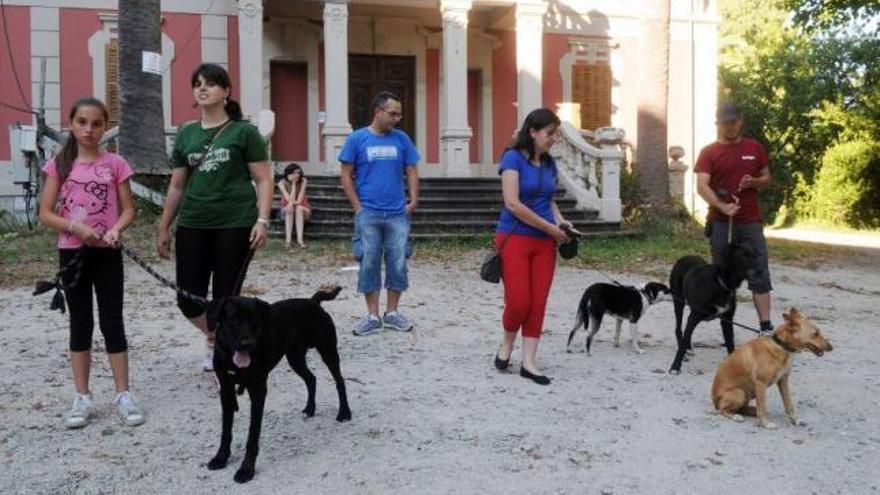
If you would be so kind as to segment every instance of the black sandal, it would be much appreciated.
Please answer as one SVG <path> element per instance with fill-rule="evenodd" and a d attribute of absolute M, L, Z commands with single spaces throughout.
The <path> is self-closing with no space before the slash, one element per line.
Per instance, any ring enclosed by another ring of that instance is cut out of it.
<path fill-rule="evenodd" d="M 537 384 L 542 385 L 549 385 L 551 382 L 550 378 L 544 375 L 537 375 L 530 372 L 523 367 L 521 367 L 520 372 L 520 376 L 531 380 Z"/>
<path fill-rule="evenodd" d="M 494 365 L 497 370 L 506 370 L 508 367 L 510 362 L 510 358 L 503 360 L 499 358 L 500 352 L 500 348 L 495 357 L 494 361 Z"/>

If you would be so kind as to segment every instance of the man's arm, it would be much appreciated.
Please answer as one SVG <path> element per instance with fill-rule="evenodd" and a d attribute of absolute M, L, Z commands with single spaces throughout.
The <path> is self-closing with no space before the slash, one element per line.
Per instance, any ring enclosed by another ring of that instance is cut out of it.
<path fill-rule="evenodd" d="M 727 216 L 732 216 L 736 214 L 739 209 L 739 205 L 736 203 L 729 203 L 722 201 L 712 189 L 710 186 L 710 174 L 697 172 L 697 192 L 709 205 L 717 209 L 723 214 Z"/>
<path fill-rule="evenodd" d="M 739 185 L 740 189 L 746 189 L 750 188 L 758 190 L 768 187 L 771 183 L 772 179 L 770 171 L 768 166 L 766 166 L 759 171 L 759 175 L 756 177 L 749 175 L 744 175 L 741 180 Z"/>
<path fill-rule="evenodd" d="M 350 202 L 355 213 L 358 213 L 362 207 L 354 185 L 354 165 L 347 163 L 341 163 L 340 181 L 346 196 Z"/>
<path fill-rule="evenodd" d="M 411 215 L 417 207 L 419 196 L 419 181 L 417 167 L 413 165 L 414 166 L 407 166 L 406 169 L 407 182 L 409 193 L 409 201 L 406 206 L 406 214 Z"/>

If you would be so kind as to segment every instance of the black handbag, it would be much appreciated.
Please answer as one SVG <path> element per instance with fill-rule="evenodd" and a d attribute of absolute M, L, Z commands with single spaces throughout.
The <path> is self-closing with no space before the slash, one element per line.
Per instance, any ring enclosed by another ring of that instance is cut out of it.
<path fill-rule="evenodd" d="M 480 268 L 480 278 L 486 282 L 495 283 L 499 283 L 501 278 L 502 270 L 502 266 L 501 251 L 511 235 L 508 233 L 498 250 L 493 249 L 485 258 Z"/>

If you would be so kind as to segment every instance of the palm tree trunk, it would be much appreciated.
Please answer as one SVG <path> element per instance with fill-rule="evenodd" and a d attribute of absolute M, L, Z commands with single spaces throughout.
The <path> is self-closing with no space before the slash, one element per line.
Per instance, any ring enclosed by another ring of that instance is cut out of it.
<path fill-rule="evenodd" d="M 120 115 L 119 151 L 130 163 L 137 174 L 154 173 L 166 170 L 166 160 L 162 91 L 162 75 L 143 71 L 143 52 L 161 53 L 160 0 L 118 0 L 119 22 L 119 44 L 120 48 L 119 65 L 119 93 Z"/>
<path fill-rule="evenodd" d="M 636 163 L 645 200 L 656 207 L 665 205 L 669 192 L 668 179 L 667 144 L 668 123 L 667 118 L 668 99 L 670 0 L 644 0 L 645 8 L 641 21 L 640 54 L 641 77 L 639 84 L 637 143 Z"/>

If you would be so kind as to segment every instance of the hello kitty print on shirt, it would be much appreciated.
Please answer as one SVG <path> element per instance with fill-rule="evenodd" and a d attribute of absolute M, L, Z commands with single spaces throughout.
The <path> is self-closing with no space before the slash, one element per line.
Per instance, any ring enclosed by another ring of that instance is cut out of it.
<path fill-rule="evenodd" d="M 102 236 L 118 221 L 119 212 L 118 203 L 117 185 L 130 178 L 133 172 L 128 163 L 119 155 L 112 153 L 103 153 L 94 161 L 75 160 L 65 183 L 61 185 L 57 210 L 58 214 L 69 221 L 80 222 L 90 227 L 98 234 Z M 62 249 L 73 249 L 82 246 L 82 241 L 74 233 L 59 232 L 58 247 Z M 54 160 L 50 160 L 43 169 L 47 176 L 58 178 L 57 167 Z"/>

